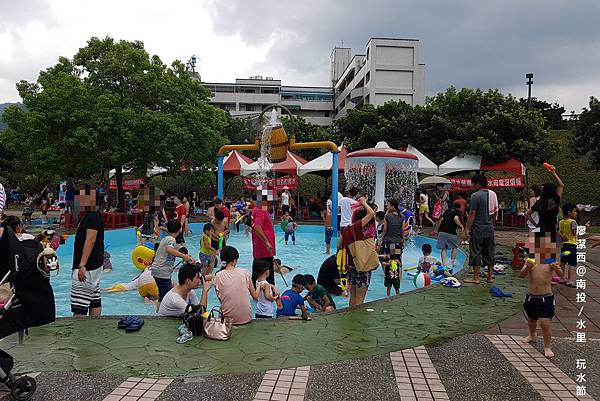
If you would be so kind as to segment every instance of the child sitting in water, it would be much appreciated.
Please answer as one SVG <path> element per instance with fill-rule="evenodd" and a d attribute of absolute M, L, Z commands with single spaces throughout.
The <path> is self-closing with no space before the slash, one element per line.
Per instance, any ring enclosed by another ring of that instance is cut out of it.
<path fill-rule="evenodd" d="M 536 328 L 539 319 L 542 330 L 544 342 L 544 355 L 549 358 L 554 356 L 551 348 L 551 320 L 554 316 L 555 308 L 555 302 L 551 284 L 553 274 L 563 277 L 563 272 L 556 260 L 556 251 L 557 247 L 555 233 L 539 232 L 531 232 L 529 240 L 528 249 L 535 249 L 535 259 L 526 259 L 518 277 L 528 277 L 528 290 L 523 307 L 528 319 L 528 327 L 529 335 L 523 339 L 524 344 L 535 342 L 537 337 Z"/>
<path fill-rule="evenodd" d="M 305 297 L 305 300 L 318 312 L 330 312 L 336 309 L 335 303 L 330 293 L 322 286 L 317 284 L 315 279 L 313 275 L 307 274 L 305 276 L 304 274 L 305 282 L 304 286 L 308 293 Z"/>
<path fill-rule="evenodd" d="M 211 273 L 215 265 L 216 261 L 216 256 L 218 253 L 217 249 L 213 248 L 211 239 L 214 229 L 210 223 L 206 223 L 203 228 L 203 235 L 200 242 L 200 250 L 199 259 L 201 266 L 202 271 L 202 275 L 206 275 Z"/>
<path fill-rule="evenodd" d="M 273 319 L 275 302 L 279 297 L 279 292 L 277 288 L 269 283 L 268 283 L 267 279 L 270 273 L 270 268 L 266 265 L 257 266 L 258 278 L 256 282 L 256 290 L 258 293 L 258 298 L 255 310 L 255 319 Z"/>
<path fill-rule="evenodd" d="M 427 243 L 422 245 L 423 256 L 419 259 L 417 268 L 417 272 L 421 272 L 438 276 L 443 275 L 447 277 L 451 277 L 451 271 L 449 271 L 442 266 L 440 261 L 436 257 L 431 256 L 432 248 L 430 244 Z"/>
<path fill-rule="evenodd" d="M 287 317 L 292 320 L 296 320 L 301 319 L 306 320 L 310 320 L 306 306 L 304 304 L 304 298 L 300 295 L 304 290 L 304 286 L 306 282 L 304 275 L 298 274 L 294 276 L 292 283 L 292 288 L 285 291 L 281 295 L 276 301 L 277 305 L 277 317 Z M 301 317 L 296 315 L 296 309 L 301 308 L 302 313 Z"/>

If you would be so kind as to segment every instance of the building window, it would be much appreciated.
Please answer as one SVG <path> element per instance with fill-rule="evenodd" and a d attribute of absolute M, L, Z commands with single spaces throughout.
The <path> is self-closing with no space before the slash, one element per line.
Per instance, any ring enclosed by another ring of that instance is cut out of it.
<path fill-rule="evenodd" d="M 252 104 L 241 104 L 240 106 L 240 110 L 243 111 L 256 111 L 256 105 Z"/>
<path fill-rule="evenodd" d="M 370 72 L 369 70 L 366 74 L 365 79 L 365 84 L 369 83 L 370 79 Z"/>
<path fill-rule="evenodd" d="M 324 112 L 324 117 L 330 117 L 330 112 Z"/>

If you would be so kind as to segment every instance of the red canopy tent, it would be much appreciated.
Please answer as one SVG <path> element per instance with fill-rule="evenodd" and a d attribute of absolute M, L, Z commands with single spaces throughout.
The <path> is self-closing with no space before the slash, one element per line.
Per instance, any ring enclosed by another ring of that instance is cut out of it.
<path fill-rule="evenodd" d="M 248 166 L 253 163 L 253 160 L 234 149 L 225 159 L 223 165 L 223 172 L 226 174 L 241 175 L 242 169 Z"/>
<path fill-rule="evenodd" d="M 519 160 L 512 158 L 505 162 L 492 164 L 482 162 L 479 168 L 480 171 L 498 171 L 511 174 L 509 176 L 501 177 L 488 177 L 488 188 L 492 189 L 505 188 L 524 188 L 525 184 L 525 167 Z M 467 192 L 472 190 L 471 185 L 470 178 L 466 177 L 447 177 L 452 183 L 449 191 L 456 192 Z"/>
<path fill-rule="evenodd" d="M 268 166 L 268 170 L 274 173 L 281 174 L 297 175 L 299 167 L 307 163 L 307 161 L 301 157 L 289 151 L 288 150 L 286 159 L 284 161 L 270 165 Z M 242 168 L 242 175 L 248 175 L 256 173 L 261 170 L 257 162 L 253 162 L 253 163 L 247 166 L 247 168 Z"/>

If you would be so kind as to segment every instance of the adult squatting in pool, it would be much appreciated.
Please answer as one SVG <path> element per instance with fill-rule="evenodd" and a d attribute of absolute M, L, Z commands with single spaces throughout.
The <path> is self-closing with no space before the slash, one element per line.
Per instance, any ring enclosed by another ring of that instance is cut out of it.
<path fill-rule="evenodd" d="M 102 290 L 107 293 L 129 291 L 137 289 L 140 296 L 149 300 L 154 300 L 158 299 L 158 288 L 152 275 L 150 266 L 154 258 L 155 253 L 154 249 L 154 244 L 148 242 L 143 246 L 137 246 L 132 252 L 132 262 L 137 269 L 142 270 L 141 274 L 128 283 L 119 283 Z"/>

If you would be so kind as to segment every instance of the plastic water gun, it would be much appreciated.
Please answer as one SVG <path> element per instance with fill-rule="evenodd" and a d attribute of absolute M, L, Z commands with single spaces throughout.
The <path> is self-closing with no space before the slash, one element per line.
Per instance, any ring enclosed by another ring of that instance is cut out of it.
<path fill-rule="evenodd" d="M 218 248 L 220 251 L 223 247 L 224 238 L 224 234 L 222 233 L 220 233 L 219 236 Z"/>
<path fill-rule="evenodd" d="M 557 260 L 554 258 L 546 258 L 544 261 L 545 264 L 551 264 L 556 262 Z M 537 264 L 534 258 L 527 258 L 526 261 L 533 264 L 534 266 L 534 268 Z M 562 253 L 561 252 L 560 257 L 566 256 L 568 256 L 572 253 L 570 251 L 566 251 Z"/>
<path fill-rule="evenodd" d="M 347 298 L 348 298 L 349 294 L 348 293 L 348 279 L 346 278 L 341 278 L 340 281 L 340 286 L 343 291 L 343 296 Z"/>
<path fill-rule="evenodd" d="M 551 172 L 551 173 L 555 171 L 555 166 L 552 165 L 544 161 L 543 166 L 547 171 Z"/>

